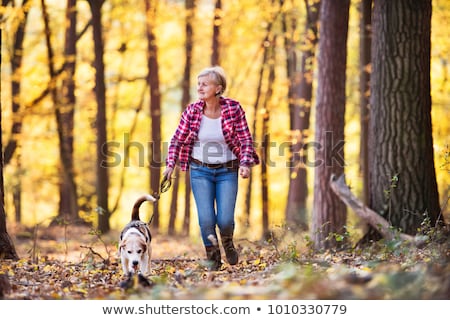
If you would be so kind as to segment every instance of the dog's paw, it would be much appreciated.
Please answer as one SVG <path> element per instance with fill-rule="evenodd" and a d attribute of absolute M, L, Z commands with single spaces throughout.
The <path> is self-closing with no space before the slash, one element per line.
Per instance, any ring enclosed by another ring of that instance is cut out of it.
<path fill-rule="evenodd" d="M 145 277 L 144 275 L 140 274 L 138 274 L 138 280 L 139 284 L 143 286 L 144 287 L 151 287 L 153 286 L 153 282 Z"/>
<path fill-rule="evenodd" d="M 154 286 L 153 282 L 140 273 L 137 274 L 135 273 L 130 272 L 125 280 L 121 281 L 119 284 L 120 288 L 126 290 L 133 289 L 133 288 L 137 289 L 138 285 L 148 288 Z"/>
<path fill-rule="evenodd" d="M 133 288 L 134 284 L 133 278 L 131 277 L 129 277 L 125 280 L 121 281 L 119 285 L 121 289 L 129 289 Z"/>
<path fill-rule="evenodd" d="M 135 287 L 136 283 L 136 278 L 134 273 L 130 271 L 130 272 L 127 273 L 127 278 L 119 283 L 120 288 L 127 290 L 132 288 Z"/>

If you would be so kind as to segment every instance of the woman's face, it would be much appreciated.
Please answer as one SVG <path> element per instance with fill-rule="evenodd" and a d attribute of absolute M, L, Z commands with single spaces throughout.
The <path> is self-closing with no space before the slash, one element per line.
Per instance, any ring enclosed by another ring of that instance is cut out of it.
<path fill-rule="evenodd" d="M 208 75 L 204 76 L 198 77 L 197 91 L 198 93 L 199 99 L 203 100 L 207 100 L 212 98 L 215 97 L 217 92 L 220 91 L 220 85 L 218 85 L 211 75 Z"/>

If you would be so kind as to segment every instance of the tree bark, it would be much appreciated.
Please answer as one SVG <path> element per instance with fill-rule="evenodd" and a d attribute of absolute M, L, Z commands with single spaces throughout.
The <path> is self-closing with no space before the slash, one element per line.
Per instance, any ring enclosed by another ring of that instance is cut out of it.
<path fill-rule="evenodd" d="M 347 214 L 345 206 L 329 187 L 329 180 L 332 174 L 341 175 L 344 170 L 344 152 L 343 147 L 344 131 L 346 65 L 346 45 L 348 28 L 349 8 L 350 0 L 322 0 L 320 16 L 320 31 L 318 63 L 319 70 L 318 75 L 318 85 L 316 109 L 316 123 L 315 134 L 316 152 L 314 186 L 313 215 L 311 237 L 316 249 L 328 249 L 338 245 L 335 235 L 344 235 Z"/>
<path fill-rule="evenodd" d="M 190 98 L 190 91 L 191 81 L 190 81 L 192 65 L 193 45 L 193 28 L 195 13 L 195 0 L 185 0 L 186 17 L 185 26 L 185 63 L 182 84 L 182 88 L 181 111 L 184 111 L 185 107 L 189 104 Z M 175 224 L 177 212 L 178 194 L 181 176 L 180 175 L 180 171 L 178 167 L 176 167 L 174 177 L 174 182 L 172 186 L 172 196 L 170 210 L 170 216 L 168 232 L 170 234 L 175 234 Z M 184 202 L 185 206 L 184 211 L 184 215 L 182 221 L 182 232 L 185 236 L 189 234 L 190 226 L 190 200 L 191 196 L 190 183 L 188 179 L 189 177 L 187 173 L 183 175 L 185 178 L 185 187 Z"/>
<path fill-rule="evenodd" d="M 268 85 L 265 96 L 263 108 L 264 112 L 262 116 L 262 146 L 261 185 L 262 215 L 263 238 L 267 240 L 271 238 L 269 223 L 269 207 L 270 203 L 269 190 L 268 169 L 270 162 L 270 135 L 269 130 L 271 102 L 273 94 L 273 86 Z M 271 84 L 275 82 L 276 40 L 275 36 L 271 38 L 270 45 L 268 48 L 269 53 L 268 58 L 273 63 L 269 63 L 267 79 L 267 83 Z"/>
<path fill-rule="evenodd" d="M 66 17 L 67 25 L 65 35 L 64 60 L 63 68 L 65 75 L 62 85 L 62 101 L 63 110 L 60 111 L 61 129 L 62 131 L 60 144 L 62 145 L 61 150 L 64 172 L 60 187 L 60 204 L 59 213 L 68 212 L 72 221 L 80 221 L 78 201 L 77 186 L 75 180 L 74 155 L 74 119 L 76 98 L 75 93 L 76 44 L 77 37 L 76 28 L 77 15 L 76 4 L 76 0 L 67 0 Z"/>
<path fill-rule="evenodd" d="M 304 230 L 308 230 L 307 203 L 308 192 L 307 175 L 307 157 L 306 148 L 310 126 L 310 118 L 312 98 L 313 82 L 313 74 L 315 53 L 318 40 L 318 22 L 320 10 L 320 0 L 316 0 L 311 3 L 306 0 L 305 3 L 307 13 L 301 55 L 300 70 L 296 65 L 296 58 L 295 43 L 287 45 L 292 53 L 288 55 L 288 78 L 290 79 L 288 96 L 289 98 L 289 103 L 291 131 L 293 141 L 290 152 L 291 157 L 289 163 L 289 185 L 287 205 L 285 211 L 286 221 L 291 227 L 294 226 Z"/>
<path fill-rule="evenodd" d="M 255 97 L 253 113 L 253 118 L 252 127 L 251 131 L 253 136 L 253 141 L 259 141 L 255 138 L 257 133 L 257 123 L 259 111 L 261 108 L 261 104 L 265 103 L 263 99 L 263 87 L 265 66 L 268 64 L 270 49 L 266 44 L 273 42 L 272 37 L 273 26 L 276 19 L 276 17 L 272 18 L 274 19 L 269 20 L 267 24 L 265 36 L 263 40 L 260 45 L 262 53 L 262 58 L 258 75 L 258 82 Z M 245 200 L 245 207 L 244 211 L 247 215 L 246 219 L 247 225 L 249 225 L 250 217 L 252 194 L 253 178 L 254 176 L 250 170 L 250 175 L 248 179 L 248 186 L 246 191 Z M 264 159 L 262 162 L 262 167 L 264 164 Z"/>
<path fill-rule="evenodd" d="M 19 259 L 14 244 L 7 231 L 6 218 L 5 204 L 4 199 L 4 188 L 3 165 L 3 152 L 0 152 L 0 259 L 12 259 L 16 260 Z M 3 110 L 0 99 L 0 151 L 3 150 L 2 135 L 2 110 Z M 0 43 L 2 43 L 2 36 L 3 30 L 0 26 Z M 0 54 L 0 70 L 1 72 L 2 60 L 1 51 Z M 1 82 L 0 80 L 0 97 L 1 95 Z"/>
<path fill-rule="evenodd" d="M 78 210 L 76 186 L 74 177 L 73 158 L 73 121 L 75 97 L 74 92 L 74 84 L 75 52 L 76 26 L 70 24 L 75 23 L 75 0 L 68 0 L 68 4 L 66 16 L 67 21 L 65 53 L 66 55 L 66 61 L 70 61 L 70 64 L 65 63 L 63 67 L 67 73 L 64 79 L 64 83 L 69 85 L 65 88 L 62 88 L 61 93 L 65 95 L 68 99 L 60 101 L 58 93 L 57 80 L 57 75 L 54 63 L 54 53 L 51 38 L 50 19 L 47 10 L 45 0 L 41 0 L 42 14 L 44 21 L 45 32 L 50 80 L 50 91 L 55 110 L 55 114 L 59 143 L 59 151 L 61 164 L 60 175 L 59 192 L 60 196 L 58 217 L 52 222 L 58 224 L 59 220 L 75 222 L 81 221 L 78 214 Z M 70 52 L 66 52 L 69 48 Z"/>
<path fill-rule="evenodd" d="M 360 72 L 359 84 L 360 102 L 360 128 L 361 132 L 360 137 L 360 169 L 363 179 L 362 193 L 364 203 L 367 204 L 369 197 L 369 181 L 368 158 L 368 138 L 369 116 L 370 82 L 371 43 L 371 24 L 372 0 L 362 0 L 360 4 L 360 28 L 359 32 L 360 36 L 360 43 L 359 48 L 360 60 L 359 64 Z"/>
<path fill-rule="evenodd" d="M 432 226 L 444 220 L 440 214 L 439 199 L 435 173 L 431 119 L 430 68 L 431 0 L 400 0 L 396 1 L 380 0 L 374 2 L 373 25 L 373 35 L 369 138 L 369 164 L 370 180 L 369 207 L 381 215 L 391 224 L 405 233 L 414 234 L 425 218 L 429 218 Z M 376 239 L 376 233 L 372 228 L 367 235 L 367 239 Z"/>
<path fill-rule="evenodd" d="M 216 0 L 215 4 L 214 19 L 213 24 L 212 47 L 211 64 L 212 66 L 219 65 L 220 65 L 220 34 L 222 15 L 222 1 L 220 0 Z"/>
<path fill-rule="evenodd" d="M 161 166 L 162 162 L 161 151 L 161 102 L 159 76 L 158 61 L 158 48 L 156 42 L 155 27 L 157 0 L 146 0 L 145 5 L 147 20 L 147 30 L 148 72 L 147 79 L 150 89 L 150 104 L 151 130 L 150 134 L 151 148 L 149 151 L 150 175 L 150 189 L 157 192 L 159 190 L 161 175 Z M 153 207 L 153 224 L 155 229 L 159 229 L 160 225 L 159 208 L 158 202 L 156 202 Z"/>
<path fill-rule="evenodd" d="M 107 167 L 107 160 L 106 155 L 108 154 L 107 145 L 106 114 L 106 95 L 103 56 L 104 52 L 103 37 L 102 32 L 101 9 L 105 0 L 88 0 L 92 14 L 93 36 L 95 56 L 94 66 L 96 70 L 95 83 L 95 91 L 97 103 L 96 128 L 97 130 L 97 156 L 96 161 L 97 175 L 96 179 L 97 187 L 97 191 L 98 229 L 103 233 L 110 231 L 110 213 L 108 205 L 108 199 L 109 179 Z"/>
<path fill-rule="evenodd" d="M 20 22 L 16 32 L 14 38 L 11 62 L 12 81 L 11 85 L 12 105 L 12 115 L 13 122 L 11 128 L 10 137 L 4 151 L 4 165 L 9 164 L 18 146 L 18 141 L 19 141 L 22 129 L 23 114 L 21 112 L 21 92 L 22 70 L 23 46 L 25 32 L 29 9 L 28 0 L 23 0 L 21 7 L 23 11 L 23 18 Z"/>
<path fill-rule="evenodd" d="M 23 12 L 23 18 L 20 22 L 14 35 L 11 63 L 11 71 L 13 75 L 11 85 L 12 105 L 11 103 L 12 115 L 12 125 L 10 131 L 9 139 L 4 149 L 3 162 L 3 166 L 8 165 L 16 153 L 17 165 L 16 171 L 21 172 L 21 157 L 19 144 L 22 130 L 22 125 L 24 117 L 23 107 L 21 103 L 22 60 L 23 56 L 23 44 L 25 36 L 26 25 L 29 11 L 28 0 L 24 0 L 21 5 Z M 15 208 L 15 213 L 16 221 L 19 223 L 22 215 L 21 208 L 21 197 L 22 189 L 21 177 L 19 174 L 13 186 L 13 193 Z M 7 6 L 7 1 L 3 1 L 4 6 Z"/>

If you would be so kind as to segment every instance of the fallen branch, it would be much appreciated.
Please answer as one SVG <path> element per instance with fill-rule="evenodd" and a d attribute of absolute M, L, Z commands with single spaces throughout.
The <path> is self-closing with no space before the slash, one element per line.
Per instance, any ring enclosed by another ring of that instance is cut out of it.
<path fill-rule="evenodd" d="M 379 231 L 382 236 L 388 240 L 392 240 L 397 238 L 414 244 L 417 246 L 423 245 L 425 240 L 418 237 L 414 237 L 410 235 L 400 232 L 396 229 L 386 220 L 380 215 L 366 206 L 355 196 L 354 196 L 345 182 L 345 176 L 343 175 L 337 178 L 333 174 L 330 179 L 330 185 L 335 194 L 349 207 L 361 218 L 374 228 Z"/>
<path fill-rule="evenodd" d="M 95 251 L 92 247 L 83 245 L 80 245 L 80 248 L 88 249 L 92 254 L 98 256 L 105 264 L 109 264 L 109 259 L 106 259 L 102 257 L 102 255 Z"/>

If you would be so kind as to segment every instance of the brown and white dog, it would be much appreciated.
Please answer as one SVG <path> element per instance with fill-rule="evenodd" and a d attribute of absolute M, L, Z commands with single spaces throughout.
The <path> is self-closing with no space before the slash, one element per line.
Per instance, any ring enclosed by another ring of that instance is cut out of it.
<path fill-rule="evenodd" d="M 120 235 L 119 244 L 119 253 L 121 261 L 123 273 L 127 275 L 139 273 L 145 275 L 150 272 L 151 255 L 152 251 L 151 244 L 152 236 L 148 224 L 140 220 L 139 213 L 139 209 L 142 203 L 146 201 L 156 202 L 156 199 L 150 195 L 144 195 L 137 199 L 133 207 L 131 217 L 131 221 L 125 226 Z"/>

